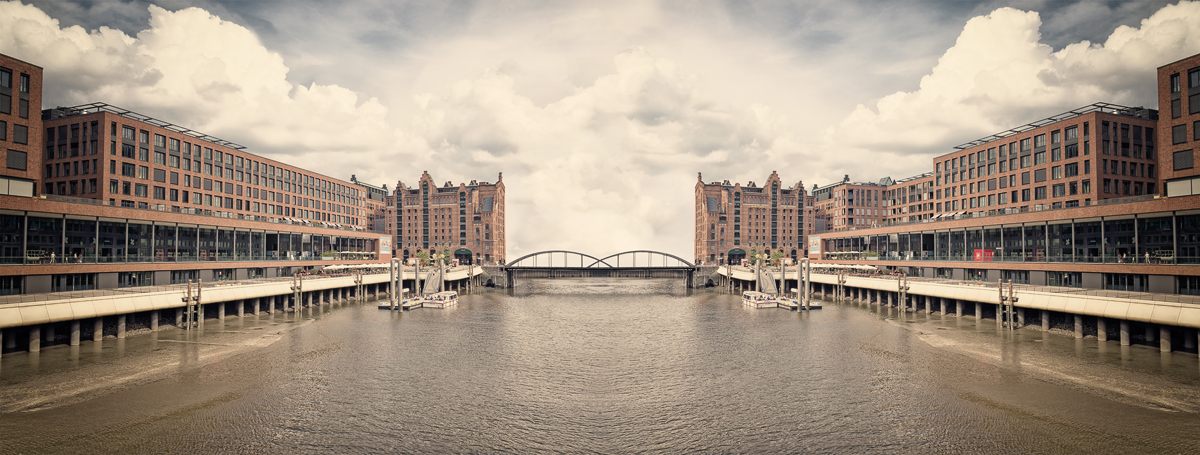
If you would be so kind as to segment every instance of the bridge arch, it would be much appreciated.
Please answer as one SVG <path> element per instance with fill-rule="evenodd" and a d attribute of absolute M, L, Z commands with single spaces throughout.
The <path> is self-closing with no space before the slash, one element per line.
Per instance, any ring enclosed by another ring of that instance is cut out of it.
<path fill-rule="evenodd" d="M 509 268 L 532 267 L 553 267 L 555 254 L 561 254 L 562 261 L 559 266 L 562 267 L 570 267 L 574 262 L 571 255 L 575 255 L 579 260 L 579 268 L 584 268 L 586 263 L 584 257 L 593 261 L 585 267 L 591 267 L 602 262 L 607 266 L 612 267 L 600 259 L 587 254 L 565 250 L 548 250 L 528 254 L 509 262 L 504 267 Z M 531 258 L 535 261 L 533 265 L 517 265 L 521 262 Z M 537 259 L 543 256 L 547 257 L 547 261 L 546 265 L 539 265 Z"/>
<path fill-rule="evenodd" d="M 598 260 L 587 267 L 597 266 L 599 263 L 603 263 L 609 267 L 620 267 L 620 258 L 623 256 L 631 256 L 633 260 L 631 266 L 636 266 L 637 254 L 642 253 L 647 254 L 647 265 L 652 267 L 655 260 L 661 258 L 663 262 L 663 267 L 672 267 L 665 264 L 667 259 L 673 259 L 678 262 L 674 267 L 679 267 L 678 263 L 691 269 L 695 267 L 692 263 L 672 254 L 649 250 L 632 250 L 611 255 Z"/>

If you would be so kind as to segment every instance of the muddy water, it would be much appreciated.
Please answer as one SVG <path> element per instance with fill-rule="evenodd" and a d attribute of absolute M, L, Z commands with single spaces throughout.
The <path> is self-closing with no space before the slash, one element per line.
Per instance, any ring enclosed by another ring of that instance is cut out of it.
<path fill-rule="evenodd" d="M 499 293 L 464 296 L 457 308 L 393 313 L 369 305 L 319 309 L 301 316 L 263 315 L 208 322 L 199 334 L 171 329 L 121 340 L 44 348 L 40 354 L 10 353 L 0 358 L 0 453 L 89 453 L 200 452 L 253 453 L 495 452 L 992 453 L 1067 452 L 1114 453 L 1194 453 L 1200 443 L 1200 365 L 1195 354 L 1170 353 L 1030 331 L 997 332 L 994 321 L 934 315 L 905 316 L 868 306 L 832 305 L 808 313 L 745 309 L 736 296 L 684 292 L 671 280 L 563 279 L 526 281 L 514 295 Z"/>

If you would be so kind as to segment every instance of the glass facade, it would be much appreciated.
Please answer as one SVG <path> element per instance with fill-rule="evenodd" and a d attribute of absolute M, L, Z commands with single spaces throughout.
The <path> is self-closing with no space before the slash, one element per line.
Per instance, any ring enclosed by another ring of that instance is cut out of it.
<path fill-rule="evenodd" d="M 227 261 L 370 259 L 374 257 L 377 239 L 314 234 L 212 227 L 185 224 L 66 215 L 0 213 L 0 264 L 97 263 Z M 85 286 L 86 279 L 64 278 L 63 289 L 72 289 Z"/>

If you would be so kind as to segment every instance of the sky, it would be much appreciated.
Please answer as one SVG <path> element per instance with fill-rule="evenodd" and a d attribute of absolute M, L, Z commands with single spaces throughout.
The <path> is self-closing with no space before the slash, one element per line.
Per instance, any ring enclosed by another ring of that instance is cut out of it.
<path fill-rule="evenodd" d="M 194 1 L 150 2 L 134 1 L 0 1 L 0 52 L 44 67 L 44 108 L 106 102 L 247 146 L 247 151 L 333 176 L 384 185 L 413 184 L 426 170 L 439 182 L 495 181 L 502 172 L 506 189 L 508 259 L 547 249 L 572 250 L 599 257 L 639 248 L 692 257 L 696 173 L 705 181 L 762 182 L 775 170 L 787 185 L 825 185 L 848 175 L 854 182 L 907 177 L 932 170 L 932 159 L 965 142 L 1095 102 L 1157 108 L 1155 68 L 1200 52 L 1200 2 L 873 0 L 771 1 Z"/>

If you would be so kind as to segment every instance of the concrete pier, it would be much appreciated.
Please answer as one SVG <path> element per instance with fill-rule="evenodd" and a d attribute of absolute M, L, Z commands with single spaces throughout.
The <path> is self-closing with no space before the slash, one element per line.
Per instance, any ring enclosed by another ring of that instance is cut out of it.
<path fill-rule="evenodd" d="M 246 304 L 245 300 L 240 300 L 235 303 L 237 307 L 237 316 L 240 318 L 244 317 L 245 313 L 245 308 Z"/>
<path fill-rule="evenodd" d="M 1172 348 L 1171 331 L 1169 326 L 1163 325 L 1159 325 L 1160 352 L 1171 352 Z"/>
<path fill-rule="evenodd" d="M 150 313 L 150 329 L 153 331 L 157 331 L 159 326 L 160 311 L 156 310 L 152 310 Z"/>
<path fill-rule="evenodd" d="M 253 313 L 257 315 L 260 311 L 260 304 L 261 298 L 257 298 L 253 299 Z"/>
<path fill-rule="evenodd" d="M 1025 308 L 1017 308 L 1016 312 L 1017 314 L 1017 323 L 1018 327 L 1025 327 Z"/>
<path fill-rule="evenodd" d="M 940 311 L 943 315 L 947 313 L 947 305 L 946 298 L 938 298 L 938 299 L 940 303 Z"/>
<path fill-rule="evenodd" d="M 225 320 L 226 305 L 223 301 L 222 303 L 217 303 L 217 319 L 221 321 Z"/>
<path fill-rule="evenodd" d="M 1084 338 L 1083 329 L 1083 317 L 1080 315 L 1074 315 L 1074 338 Z"/>
<path fill-rule="evenodd" d="M 36 326 L 31 326 L 29 332 L 29 352 L 39 352 L 40 350 L 41 334 L 40 327 Z"/>
<path fill-rule="evenodd" d="M 70 346 L 77 346 L 80 344 L 81 332 L 81 324 L 79 320 L 71 320 L 70 342 Z"/>
<path fill-rule="evenodd" d="M 963 308 L 963 302 L 960 300 L 956 299 L 954 300 L 955 310 L 956 316 L 960 318 L 963 317 L 964 313 Z"/>
<path fill-rule="evenodd" d="M 103 317 L 96 317 L 93 322 L 94 326 L 93 333 L 93 342 L 102 342 L 103 338 Z"/>
<path fill-rule="evenodd" d="M 1049 311 L 1045 310 L 1040 310 L 1040 317 L 1042 330 L 1046 331 L 1050 330 L 1050 318 Z"/>
<path fill-rule="evenodd" d="M 117 338 L 122 339 L 126 337 L 126 322 L 127 316 L 123 314 L 117 316 Z"/>
<path fill-rule="evenodd" d="M 1129 322 L 1125 320 L 1121 320 L 1119 329 L 1120 333 L 1120 346 L 1128 346 L 1131 344 L 1131 340 Z"/>
<path fill-rule="evenodd" d="M 1106 318 L 1102 317 L 1097 317 L 1097 337 L 1100 342 L 1106 342 L 1108 338 L 1107 337 L 1107 329 Z"/>
<path fill-rule="evenodd" d="M 976 302 L 975 307 L 975 313 L 974 315 L 977 320 L 982 320 L 982 310 L 983 308 L 982 303 Z"/>
<path fill-rule="evenodd" d="M 174 325 L 177 327 L 182 327 L 183 325 L 184 309 L 181 307 L 175 309 Z"/>

